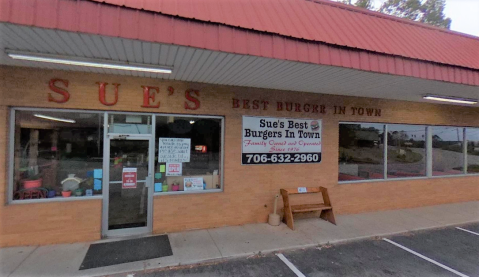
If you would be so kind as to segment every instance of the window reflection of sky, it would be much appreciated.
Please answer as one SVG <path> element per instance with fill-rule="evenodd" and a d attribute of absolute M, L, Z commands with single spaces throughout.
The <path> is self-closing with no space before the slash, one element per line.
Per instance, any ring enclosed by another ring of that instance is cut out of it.
<path fill-rule="evenodd" d="M 468 141 L 472 141 L 479 142 L 479 128 L 467 128 L 466 131 L 466 137 Z"/>
<path fill-rule="evenodd" d="M 426 132 L 426 126 L 422 125 L 412 125 L 392 124 L 388 124 L 388 133 L 397 132 L 404 132 L 408 135 L 408 139 L 412 138 L 414 140 L 425 140 Z M 432 129 L 433 135 L 437 135 L 439 137 L 444 141 L 459 141 L 463 140 L 463 127 L 457 127 L 433 126 Z M 366 129 L 373 128 L 379 131 L 379 133 L 382 133 L 384 124 L 376 123 L 360 123 L 356 124 L 352 123 L 349 125 L 359 125 L 361 129 Z M 479 128 L 466 128 L 467 138 L 468 141 L 479 141 Z"/>
<path fill-rule="evenodd" d="M 443 141 L 462 141 L 463 139 L 463 128 L 461 127 L 433 127 L 433 136 L 437 136 Z"/>
<path fill-rule="evenodd" d="M 401 132 L 405 134 L 407 138 L 408 139 L 412 139 L 416 141 L 424 141 L 426 136 L 426 127 L 422 125 L 408 125 L 392 124 L 388 124 L 388 133 Z"/>

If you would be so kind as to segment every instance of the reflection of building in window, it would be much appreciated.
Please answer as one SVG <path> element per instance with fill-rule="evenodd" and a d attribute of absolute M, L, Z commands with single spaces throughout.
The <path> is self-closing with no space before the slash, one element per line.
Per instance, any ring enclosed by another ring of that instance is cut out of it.
<path fill-rule="evenodd" d="M 384 176 L 384 169 L 383 135 L 384 125 L 380 124 L 340 124 L 339 129 L 339 180 L 353 180 L 376 179 L 382 179 Z"/>
<path fill-rule="evenodd" d="M 426 176 L 426 126 L 408 125 L 402 125 L 390 124 L 388 127 L 387 142 L 388 140 L 387 177 L 390 178 L 401 178 Z"/>
<path fill-rule="evenodd" d="M 380 124 L 350 123 L 339 123 L 339 173 L 338 177 L 340 181 L 347 181 L 388 178 L 389 179 L 456 175 L 468 173 L 475 174 L 479 173 L 479 129 L 475 128 L 431 126 L 431 127 L 417 125 L 395 124 L 386 124 L 387 133 L 386 137 L 387 145 L 387 160 L 382 163 L 383 155 L 375 149 L 383 149 L 384 142 L 382 132 L 384 126 Z M 381 167 L 386 163 L 387 172 L 386 176 L 381 176 Z M 428 141 L 426 133 L 429 127 L 431 133 L 431 141 Z M 432 153 L 431 159 L 427 159 L 427 153 Z M 427 167 L 432 169 L 428 176 Z"/>
<path fill-rule="evenodd" d="M 374 147 L 379 145 L 380 139 L 379 131 L 373 128 L 369 128 L 367 129 L 363 129 L 356 131 L 356 144 L 360 147 Z"/>
<path fill-rule="evenodd" d="M 463 174 L 464 170 L 463 136 L 464 128 L 452 127 L 435 127 L 432 128 L 432 156 L 433 160 L 432 167 L 433 172 L 431 173 L 435 176 Z"/>

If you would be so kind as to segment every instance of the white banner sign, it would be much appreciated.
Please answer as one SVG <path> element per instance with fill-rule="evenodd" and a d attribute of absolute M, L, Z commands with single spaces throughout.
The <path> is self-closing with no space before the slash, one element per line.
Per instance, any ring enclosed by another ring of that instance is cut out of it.
<path fill-rule="evenodd" d="M 262 117 L 243 116 L 242 153 L 242 164 L 264 164 L 287 163 L 319 163 L 321 160 L 321 120 L 280 118 Z"/>
<path fill-rule="evenodd" d="M 190 162 L 191 139 L 187 138 L 161 138 L 160 136 L 158 146 L 159 151 L 158 156 L 158 162 L 162 163 L 169 162 L 177 163 L 182 162 Z"/>

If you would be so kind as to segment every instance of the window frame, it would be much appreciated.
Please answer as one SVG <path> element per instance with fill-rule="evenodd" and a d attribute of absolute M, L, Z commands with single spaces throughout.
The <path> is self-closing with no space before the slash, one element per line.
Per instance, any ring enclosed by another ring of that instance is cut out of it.
<path fill-rule="evenodd" d="M 78 112 L 84 113 L 103 114 L 105 121 L 110 114 L 121 114 L 144 115 L 149 115 L 156 118 L 156 116 L 170 116 L 219 119 L 221 121 L 220 125 L 221 129 L 221 139 L 219 171 L 220 175 L 220 189 L 213 189 L 198 191 L 179 191 L 159 192 L 153 193 L 153 198 L 158 196 L 199 194 L 224 192 L 224 169 L 225 147 L 225 116 L 217 115 L 203 115 L 183 114 L 161 113 L 130 112 L 116 111 L 93 110 L 71 109 L 43 108 L 27 107 L 10 107 L 8 123 L 7 150 L 6 160 L 7 190 L 6 204 L 11 205 L 34 203 L 47 203 L 56 202 L 79 201 L 101 199 L 105 198 L 105 191 L 100 195 L 77 197 L 57 198 L 13 200 L 13 184 L 15 161 L 14 163 L 15 145 L 15 122 L 16 118 L 15 113 L 19 111 L 60 112 L 69 112 L 73 113 Z M 108 133 L 108 125 L 103 125 L 103 137 Z M 152 128 L 152 134 L 148 134 L 148 136 L 156 134 L 156 124 Z M 156 147 L 156 140 L 154 143 Z M 105 142 L 103 142 L 103 148 Z"/>
<path fill-rule="evenodd" d="M 72 113 L 77 112 L 97 114 L 101 114 L 106 115 L 105 111 L 90 110 L 68 109 L 42 108 L 18 107 L 11 107 L 9 115 L 9 125 L 8 129 L 9 133 L 8 138 L 9 140 L 8 145 L 8 177 L 7 192 L 8 194 L 6 199 L 8 204 L 12 204 L 17 205 L 17 204 L 40 203 L 62 202 L 75 201 L 79 201 L 99 199 L 103 199 L 104 192 L 100 195 L 86 196 L 80 197 L 56 198 L 34 199 L 14 200 L 13 197 L 14 168 L 15 166 L 14 156 L 15 152 L 15 123 L 16 117 L 15 115 L 16 111 L 27 111 L 50 112 L 70 112 Z"/>
<path fill-rule="evenodd" d="M 387 173 L 388 173 L 387 169 L 388 165 L 387 161 L 388 155 L 387 150 L 386 148 L 385 155 L 386 159 L 385 160 L 385 171 L 384 180 L 390 181 L 391 180 L 408 180 L 423 179 L 428 178 L 429 172 L 433 173 L 429 169 L 429 160 L 430 158 L 432 162 L 432 152 L 429 152 L 429 133 L 431 129 L 431 126 L 423 124 L 413 124 L 393 123 L 386 123 L 386 133 L 385 144 L 389 143 L 388 142 L 387 133 L 389 130 L 389 125 L 401 125 L 416 126 L 420 126 L 425 128 L 425 155 L 426 161 L 425 168 L 424 168 L 426 173 L 424 176 L 412 177 L 404 177 L 392 178 L 388 178 Z M 431 168 L 432 170 L 432 165 Z"/>
<path fill-rule="evenodd" d="M 181 195 L 198 194 L 217 193 L 224 192 L 224 157 L 225 153 L 224 149 L 225 135 L 225 116 L 201 115 L 179 114 L 155 114 L 152 116 L 173 116 L 184 117 L 205 118 L 218 119 L 222 122 L 220 123 L 221 131 L 221 143 L 220 152 L 221 150 L 220 156 L 221 160 L 219 164 L 220 168 L 219 169 L 220 177 L 219 181 L 220 181 L 220 189 L 214 189 L 195 191 L 194 190 L 190 191 L 179 191 L 157 192 L 153 192 L 153 197 L 158 197 L 172 195 Z M 156 124 L 152 131 L 156 141 Z M 157 143 L 155 140 L 155 145 Z"/>
<path fill-rule="evenodd" d="M 431 155 L 430 155 L 432 159 L 432 153 L 433 149 L 432 144 L 432 140 L 433 134 L 432 129 L 435 127 L 445 127 L 458 128 L 462 128 L 462 134 L 463 138 L 462 143 L 462 156 L 463 154 L 462 161 L 463 165 L 462 173 L 460 174 L 454 174 L 433 176 L 432 171 L 433 163 L 431 159 L 431 178 L 445 177 L 464 176 L 468 176 L 472 174 L 467 174 L 467 144 L 466 131 L 468 127 L 460 126 L 454 126 L 436 125 L 432 125 L 430 126 L 431 132 L 430 143 L 431 147 L 430 151 Z"/>
<path fill-rule="evenodd" d="M 338 180 L 338 184 L 352 184 L 359 183 L 382 182 L 393 181 L 416 180 L 429 179 L 463 177 L 470 177 L 479 176 L 479 173 L 467 173 L 467 166 L 468 159 L 467 154 L 467 129 L 479 129 L 479 127 L 465 126 L 440 125 L 420 124 L 398 123 L 371 122 L 356 121 L 339 121 L 338 126 L 342 124 L 384 124 L 384 132 L 387 134 L 389 125 L 417 125 L 424 126 L 426 130 L 425 147 L 426 145 L 426 175 L 418 177 L 408 177 L 388 178 L 387 175 L 388 158 L 387 147 L 383 147 L 384 155 L 384 174 L 382 179 L 351 180 L 342 181 Z M 445 127 L 462 128 L 463 130 L 462 152 L 463 156 L 463 170 L 461 174 L 455 174 L 435 176 L 432 175 L 433 162 L 432 157 L 432 131 L 433 127 Z M 387 145 L 388 141 L 387 135 L 384 136 L 384 145 Z M 339 144 L 339 131 L 338 133 L 338 146 Z M 339 166 L 338 168 L 338 176 L 339 174 Z"/>
<path fill-rule="evenodd" d="M 337 182 L 354 183 L 370 182 L 383 181 L 387 176 L 387 147 L 383 147 L 383 177 L 378 179 L 353 180 L 349 181 L 339 181 Z M 384 145 L 387 145 L 387 133 L 388 129 L 387 127 L 387 123 L 377 122 L 353 122 L 347 121 L 349 122 L 339 122 L 338 127 L 338 139 L 339 137 L 339 125 L 342 124 L 378 124 L 382 125 L 383 137 Z M 339 146 L 338 148 L 338 158 L 339 156 Z M 339 145 L 339 139 L 338 141 L 338 147 Z M 338 175 L 339 173 L 339 167 L 338 169 Z"/>

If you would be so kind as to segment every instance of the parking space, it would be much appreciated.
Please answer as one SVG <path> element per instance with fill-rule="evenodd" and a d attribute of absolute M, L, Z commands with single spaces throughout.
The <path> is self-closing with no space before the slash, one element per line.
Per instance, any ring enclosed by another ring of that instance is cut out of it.
<path fill-rule="evenodd" d="M 417 233 L 411 236 L 406 235 L 393 237 L 391 240 L 417 252 L 437 262 L 447 266 L 469 276 L 479 276 L 479 237 L 475 235 L 456 228 L 448 228 L 444 229 Z M 461 226 L 466 230 L 476 230 L 479 226 L 477 225 Z"/>
<path fill-rule="evenodd" d="M 269 277 L 296 277 L 297 275 L 292 271 L 278 258 L 272 254 L 271 255 L 261 256 L 231 260 L 224 262 L 207 264 L 195 266 L 185 266 L 171 270 L 164 270 L 138 274 L 134 274 L 134 277 L 146 276 L 151 277 L 171 277 L 175 276 L 190 277 L 252 277 L 256 276 Z M 120 276 L 130 276 L 124 274 Z"/>
<path fill-rule="evenodd" d="M 457 276 L 466 277 L 479 276 L 479 236 L 453 227 L 442 229 L 423 231 L 388 237 L 389 242 L 379 238 L 334 245 L 325 245 L 312 248 L 284 252 L 282 257 L 272 254 L 226 261 L 210 264 L 187 266 L 174 269 L 154 271 L 146 273 L 137 273 L 133 276 L 163 277 L 172 276 L 310 276 L 424 276 Z M 479 224 L 472 224 L 459 227 L 474 232 L 479 231 Z"/>
<path fill-rule="evenodd" d="M 474 232 L 479 234 L 479 224 L 471 224 L 473 225 L 461 226 L 461 228 Z"/>
<path fill-rule="evenodd" d="M 381 240 L 368 240 L 341 245 L 333 246 L 329 248 L 308 249 L 304 251 L 296 251 L 284 254 L 305 276 L 412 276 L 453 276 L 455 275 L 443 269 L 425 261 L 403 250 Z"/>

